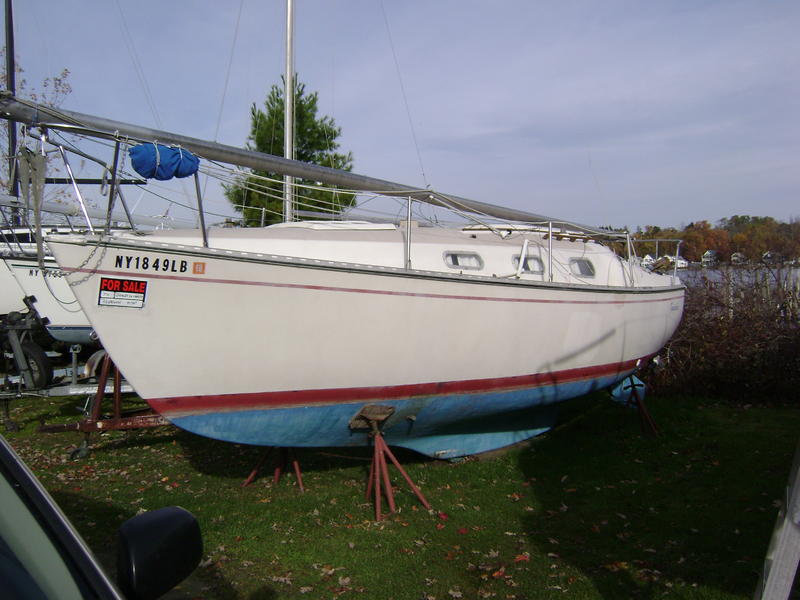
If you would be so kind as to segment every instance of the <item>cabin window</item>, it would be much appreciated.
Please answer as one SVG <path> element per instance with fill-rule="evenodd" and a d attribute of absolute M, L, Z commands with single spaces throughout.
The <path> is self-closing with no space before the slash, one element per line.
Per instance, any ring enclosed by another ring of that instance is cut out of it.
<path fill-rule="evenodd" d="M 540 258 L 528 255 L 529 256 L 524 257 L 522 268 L 522 273 L 535 274 L 544 274 L 544 265 Z M 520 256 L 518 255 L 513 256 L 513 262 L 515 271 L 519 267 Z"/>
<path fill-rule="evenodd" d="M 445 262 L 449 268 L 463 270 L 479 270 L 483 268 L 483 261 L 478 254 L 470 252 L 446 252 L 444 256 Z"/>
<path fill-rule="evenodd" d="M 583 277 L 595 277 L 595 270 L 591 261 L 584 258 L 574 258 L 570 260 L 570 269 L 573 275 Z"/>

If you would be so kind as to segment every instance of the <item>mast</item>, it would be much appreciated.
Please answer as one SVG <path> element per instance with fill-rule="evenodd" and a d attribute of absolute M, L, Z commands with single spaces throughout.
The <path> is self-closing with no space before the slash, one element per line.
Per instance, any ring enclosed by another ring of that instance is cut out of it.
<path fill-rule="evenodd" d="M 5 0 L 5 30 L 6 72 L 6 82 L 7 88 L 14 96 L 16 93 L 15 58 L 13 16 L 13 11 L 12 0 Z M 8 160 L 9 186 L 8 190 L 10 195 L 15 196 L 19 196 L 19 180 L 15 167 L 15 157 L 17 141 L 17 136 L 16 121 L 9 119 L 8 124 Z"/>
<path fill-rule="evenodd" d="M 284 157 L 290 160 L 294 159 L 294 84 L 293 19 L 294 15 L 293 0 L 287 0 L 286 47 L 286 54 L 284 86 Z M 284 222 L 293 222 L 293 177 L 288 174 L 284 174 Z"/>

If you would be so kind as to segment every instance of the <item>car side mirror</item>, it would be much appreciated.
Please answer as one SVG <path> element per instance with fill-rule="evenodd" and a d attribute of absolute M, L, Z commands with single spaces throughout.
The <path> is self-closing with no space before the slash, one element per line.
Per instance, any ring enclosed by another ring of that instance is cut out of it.
<path fill-rule="evenodd" d="M 203 546 L 199 524 L 194 516 L 187 510 L 174 506 L 150 511 L 131 518 L 120 526 L 117 560 L 117 578 L 120 589 L 128 599 L 149 600 L 157 598 L 169 591 L 194 571 L 202 558 Z"/>

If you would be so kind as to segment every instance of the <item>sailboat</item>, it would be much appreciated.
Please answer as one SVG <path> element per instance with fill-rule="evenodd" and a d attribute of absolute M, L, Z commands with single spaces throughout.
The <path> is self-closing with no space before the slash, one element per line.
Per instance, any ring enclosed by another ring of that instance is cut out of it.
<path fill-rule="evenodd" d="M 365 444 L 362 415 L 380 413 L 385 441 L 438 458 L 454 458 L 506 446 L 549 429 L 555 403 L 617 384 L 659 351 L 674 332 L 682 315 L 685 289 L 675 273 L 661 274 L 645 270 L 633 253 L 614 250 L 630 238 L 622 234 L 282 158 L 69 111 L 57 111 L 7 97 L 0 99 L 1 114 L 36 127 L 77 129 L 112 139 L 177 145 L 205 159 L 284 173 L 295 177 L 405 198 L 408 214 L 397 222 L 339 221 L 288 222 L 261 228 L 204 227 L 193 229 L 55 236 L 46 238 L 61 271 L 103 345 L 140 396 L 175 425 L 200 435 L 238 443 L 274 446 L 344 446 Z M 428 227 L 412 218 L 411 206 L 423 202 L 451 208 L 471 221 L 450 228 Z"/>
<path fill-rule="evenodd" d="M 91 327 L 54 259 L 47 251 L 39 256 L 33 230 L 28 226 L 14 226 L 5 218 L 0 230 L 0 305 L 0 315 L 27 310 L 23 299 L 27 297 L 35 298 L 35 307 L 39 316 L 44 318 L 48 332 L 56 340 L 72 344 L 86 344 L 91 342 Z M 13 198 L 0 195 L 0 210 L 18 204 Z M 60 234 L 71 229 L 64 227 L 48 227 L 43 230 L 52 234 Z"/>

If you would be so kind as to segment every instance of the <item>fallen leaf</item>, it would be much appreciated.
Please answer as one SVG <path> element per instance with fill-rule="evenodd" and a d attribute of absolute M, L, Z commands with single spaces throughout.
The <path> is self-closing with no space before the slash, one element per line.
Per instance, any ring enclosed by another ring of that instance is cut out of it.
<path fill-rule="evenodd" d="M 523 562 L 528 562 L 530 561 L 530 557 L 528 553 L 518 554 L 514 559 L 515 564 L 516 563 Z"/>

